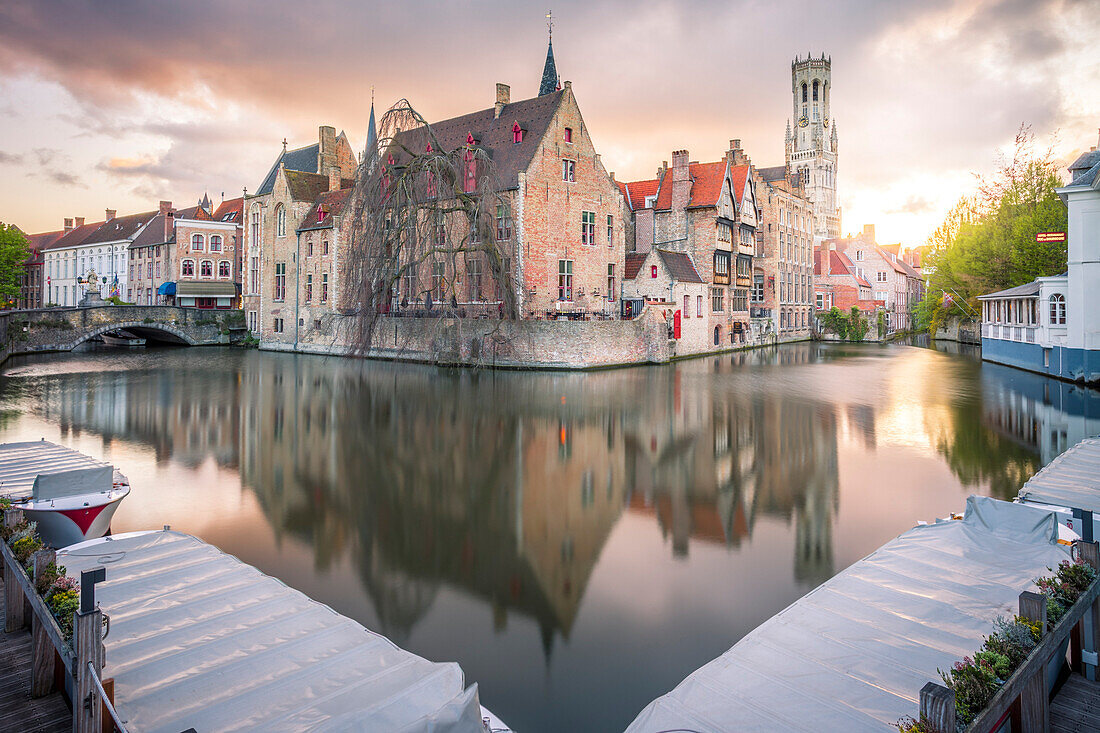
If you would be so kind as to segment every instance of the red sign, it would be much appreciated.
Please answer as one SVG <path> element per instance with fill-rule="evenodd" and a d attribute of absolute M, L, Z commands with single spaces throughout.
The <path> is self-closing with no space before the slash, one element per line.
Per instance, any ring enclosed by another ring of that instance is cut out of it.
<path fill-rule="evenodd" d="M 676 310 L 674 314 L 673 333 L 675 339 L 681 339 L 681 310 Z"/>
<path fill-rule="evenodd" d="M 1066 232 L 1050 231 L 1048 232 L 1038 232 L 1036 235 L 1036 242 L 1062 242 L 1066 241 Z"/>

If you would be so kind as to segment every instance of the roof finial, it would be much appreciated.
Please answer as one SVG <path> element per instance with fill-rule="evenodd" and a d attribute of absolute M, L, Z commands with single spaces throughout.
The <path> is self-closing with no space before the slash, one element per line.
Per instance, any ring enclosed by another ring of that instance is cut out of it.
<path fill-rule="evenodd" d="M 282 142 L 283 149 L 283 153 L 285 154 L 287 150 L 288 142 L 285 136 Z"/>
<path fill-rule="evenodd" d="M 548 10 L 546 16 L 550 42 L 552 43 L 553 20 L 552 19 L 552 10 Z"/>
<path fill-rule="evenodd" d="M 541 96 L 552 93 L 560 89 L 560 81 L 556 69 L 556 65 L 554 60 L 552 44 L 552 11 L 548 11 L 546 16 L 548 21 L 547 25 L 550 35 L 546 59 L 539 91 L 539 96 Z"/>

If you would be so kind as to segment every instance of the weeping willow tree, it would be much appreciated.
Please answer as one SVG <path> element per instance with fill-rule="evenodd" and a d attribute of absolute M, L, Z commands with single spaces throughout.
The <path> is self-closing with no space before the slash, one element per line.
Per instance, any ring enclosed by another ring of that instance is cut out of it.
<path fill-rule="evenodd" d="M 513 249 L 511 201 L 494 171 L 491 150 L 480 146 L 476 131 L 463 132 L 461 141 L 455 141 L 455 131 L 439 136 L 406 100 L 399 101 L 381 117 L 377 150 L 370 150 L 358 170 L 351 207 L 348 254 L 345 264 L 345 291 L 348 295 L 345 314 L 352 317 L 348 339 L 352 348 L 364 354 L 374 348 L 379 327 L 387 318 L 406 317 L 434 318 L 440 329 L 468 317 L 490 317 L 502 322 L 517 319 L 516 285 L 512 262 Z"/>

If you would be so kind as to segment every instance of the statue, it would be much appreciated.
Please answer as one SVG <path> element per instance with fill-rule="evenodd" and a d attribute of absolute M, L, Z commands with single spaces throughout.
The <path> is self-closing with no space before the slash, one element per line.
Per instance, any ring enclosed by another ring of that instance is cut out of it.
<path fill-rule="evenodd" d="M 81 306 L 89 306 L 102 305 L 106 302 L 102 299 L 100 292 L 100 282 L 98 277 L 93 269 L 87 275 L 82 282 L 85 286 L 85 293 L 79 304 Z"/>

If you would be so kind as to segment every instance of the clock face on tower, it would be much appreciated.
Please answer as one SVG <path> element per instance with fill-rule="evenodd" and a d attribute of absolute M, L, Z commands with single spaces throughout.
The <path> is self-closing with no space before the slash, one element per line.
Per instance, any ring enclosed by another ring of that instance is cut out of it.
<path fill-rule="evenodd" d="M 799 118 L 797 123 L 799 127 L 806 127 L 808 124 L 808 118 L 804 115 Z"/>

